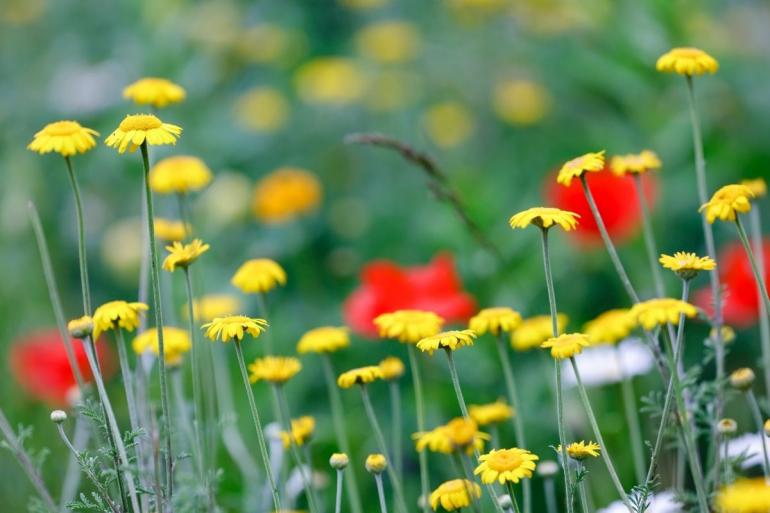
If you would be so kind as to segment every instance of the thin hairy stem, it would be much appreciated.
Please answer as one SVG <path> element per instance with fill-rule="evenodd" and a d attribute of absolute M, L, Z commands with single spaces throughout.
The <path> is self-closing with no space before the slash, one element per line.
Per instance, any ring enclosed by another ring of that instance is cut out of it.
<path fill-rule="evenodd" d="M 84 315 L 91 315 L 91 311 L 90 292 L 85 241 L 84 217 L 80 190 L 72 165 L 70 157 L 64 157 L 67 167 L 69 177 L 75 201 L 78 233 L 78 250 L 80 271 L 81 289 Z"/>
<path fill-rule="evenodd" d="M 621 373 L 620 385 L 623 398 L 624 409 L 630 437 L 635 474 L 636 479 L 638 483 L 642 483 L 645 475 L 644 464 L 644 453 L 642 436 L 640 426 L 640 421 L 636 404 L 636 399 L 633 385 L 632 376 L 627 374 L 624 367 L 620 349 L 615 347 L 615 357 Z"/>
<path fill-rule="evenodd" d="M 79 463 L 76 455 L 70 452 L 68 459 L 63 482 L 59 499 L 59 509 L 64 512 L 67 505 L 75 498 L 81 483 L 81 474 L 78 469 Z M 75 448 L 79 451 L 85 450 L 89 443 L 91 436 L 91 431 L 90 426 L 83 416 L 77 415 L 74 420 L 75 422 L 74 432 L 72 441 Z"/>
<path fill-rule="evenodd" d="M 381 474 L 374 474 L 374 477 L 378 494 L 380 509 L 381 513 L 387 513 L 387 503 Z"/>
<path fill-rule="evenodd" d="M 402 430 L 401 407 L 401 394 L 399 381 L 395 379 L 389 382 L 389 386 L 391 413 L 391 433 L 394 456 L 394 466 L 399 477 L 403 478 L 403 461 L 402 438 L 401 434 Z"/>
<path fill-rule="evenodd" d="M 761 273 L 761 282 L 766 283 L 766 275 L 760 209 L 759 205 L 754 203 L 749 214 L 752 245 L 758 268 Z M 770 392 L 770 322 L 764 301 L 759 300 L 759 326 L 762 354 L 764 383 L 766 391 Z M 758 287 L 757 294 L 761 294 Z"/>
<path fill-rule="evenodd" d="M 764 424 L 761 411 L 756 396 L 750 388 L 746 393 L 746 397 L 756 426 L 759 431 L 761 441 L 763 458 L 763 470 L 766 481 L 770 482 L 770 459 L 768 454 L 766 437 L 764 431 Z"/>
<path fill-rule="evenodd" d="M 739 237 L 750 262 L 755 281 L 760 292 L 762 301 L 765 307 L 765 311 L 770 312 L 770 297 L 763 277 L 763 273 L 761 272 L 746 233 L 739 216 L 736 214 L 735 222 Z"/>
<path fill-rule="evenodd" d="M 418 363 L 416 357 L 416 350 L 413 344 L 408 344 L 407 349 L 412 377 L 415 396 L 417 429 L 421 433 L 425 431 L 425 413 L 423 392 L 421 376 Z M 423 499 L 422 504 L 423 513 L 430 513 L 430 508 L 428 501 L 430 486 L 428 470 L 427 455 L 426 451 L 423 450 L 418 452 L 421 489 L 421 495 Z"/>
<path fill-rule="evenodd" d="M 665 294 L 660 265 L 658 263 L 658 251 L 653 231 L 651 217 L 643 187 L 642 178 L 641 174 L 634 174 L 635 187 L 642 214 L 643 235 L 645 246 L 657 297 L 665 297 Z"/>
<path fill-rule="evenodd" d="M 506 482 L 506 487 L 515 513 L 520 513 L 520 511 L 513 487 L 513 483 L 509 481 Z"/>
<path fill-rule="evenodd" d="M 203 442 L 204 438 L 202 435 L 204 429 L 203 422 L 203 394 L 201 384 L 201 342 L 198 338 L 198 330 L 195 329 L 194 304 L 194 297 L 190 272 L 189 268 L 185 267 L 184 272 L 187 300 L 188 326 L 189 333 L 192 345 L 191 358 L 193 401 L 193 423 L 196 446 L 193 450 L 197 455 L 199 475 L 201 479 L 205 479 L 205 472 L 203 463 L 208 460 L 209 453 L 208 448 Z"/>

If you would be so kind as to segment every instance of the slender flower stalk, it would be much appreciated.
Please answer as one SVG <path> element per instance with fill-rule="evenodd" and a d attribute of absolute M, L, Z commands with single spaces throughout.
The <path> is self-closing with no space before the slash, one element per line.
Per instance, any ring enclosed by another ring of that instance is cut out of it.
<path fill-rule="evenodd" d="M 69 177 L 75 201 L 77 219 L 78 235 L 78 248 L 80 272 L 81 288 L 84 315 L 91 315 L 90 290 L 89 283 L 85 242 L 84 217 L 81 196 L 79 186 L 75 175 L 70 157 L 66 156 L 64 158 L 66 163 Z"/>
<path fill-rule="evenodd" d="M 378 494 L 380 509 L 381 513 L 387 513 L 387 503 L 385 495 L 383 483 L 381 474 L 375 474 L 374 477 Z"/>
<path fill-rule="evenodd" d="M 391 416 L 391 433 L 394 456 L 394 466 L 397 474 L 403 478 L 403 455 L 401 431 L 402 431 L 401 406 L 401 394 L 399 380 L 393 380 L 388 383 L 390 396 Z"/>
<path fill-rule="evenodd" d="M 544 479 L 544 493 L 546 501 L 546 507 L 547 513 L 557 513 L 555 484 L 553 478 L 549 476 Z"/>
<path fill-rule="evenodd" d="M 197 440 L 193 425 L 194 421 L 190 417 L 186 398 L 184 388 L 182 369 L 178 367 L 173 367 L 169 369 L 170 371 L 170 379 L 172 392 L 177 411 L 177 422 L 179 431 L 183 433 L 187 439 L 190 453 L 191 453 L 196 473 L 203 479 L 202 474 L 202 463 L 200 457 L 200 447 Z"/>
<path fill-rule="evenodd" d="M 507 489 L 513 508 L 514 513 L 520 513 L 520 511 L 517 500 L 515 496 L 513 485 L 512 481 L 507 481 L 506 484 Z"/>
<path fill-rule="evenodd" d="M 633 386 L 632 377 L 626 374 L 620 353 L 620 349 L 616 347 L 615 354 L 618 367 L 621 372 L 621 376 L 620 385 L 623 398 L 624 409 L 629 432 L 636 480 L 639 484 L 644 481 L 645 474 L 644 467 L 644 453 L 642 437 L 640 426 L 640 421 L 636 404 L 636 399 Z"/>
<path fill-rule="evenodd" d="M 81 482 L 81 473 L 78 471 L 79 463 L 75 454 L 70 453 L 68 459 L 64 479 L 59 497 L 59 511 L 65 511 L 66 505 L 73 501 L 79 490 Z M 75 418 L 75 424 L 72 442 L 75 448 L 79 451 L 85 450 L 89 443 L 92 435 L 92 431 L 90 425 L 85 417 L 78 415 Z"/>
<path fill-rule="evenodd" d="M 739 216 L 736 215 L 735 222 L 739 237 L 750 262 L 752 271 L 759 290 L 761 295 L 761 299 L 766 312 L 770 312 L 770 297 L 764 280 L 753 251 L 747 235 Z"/>
<path fill-rule="evenodd" d="M 413 344 L 408 344 L 407 349 L 412 377 L 415 396 L 417 428 L 418 432 L 425 432 L 425 412 L 422 383 L 420 372 L 416 357 L 416 350 Z M 430 486 L 428 470 L 427 455 L 426 450 L 418 451 L 421 491 L 423 513 L 430 513 L 430 506 L 428 500 Z"/>
<path fill-rule="evenodd" d="M 759 325 L 763 365 L 763 371 L 765 386 L 765 390 L 770 390 L 770 321 L 768 317 L 768 311 L 764 302 L 760 297 L 759 306 Z M 758 268 L 761 272 L 761 281 L 764 283 L 766 279 L 763 243 L 760 209 L 759 205 L 755 203 L 749 214 L 752 244 Z M 761 296 L 761 292 L 758 286 L 757 294 Z"/>
<path fill-rule="evenodd" d="M 119 361 L 129 415 L 130 428 L 133 432 L 137 432 L 140 426 L 134 389 L 134 385 L 133 374 L 128 359 L 125 337 L 122 329 L 116 328 L 116 344 L 118 348 Z M 142 461 L 143 459 L 142 446 L 138 443 L 135 448 L 137 460 Z"/>
<path fill-rule="evenodd" d="M 336 470 L 336 475 L 337 479 L 336 483 L 335 504 L 335 513 L 341 513 L 342 492 L 344 476 L 344 471 L 340 468 Z"/>
<path fill-rule="evenodd" d="M 588 504 L 588 497 L 585 483 L 586 475 L 584 475 L 582 479 L 578 482 L 578 493 L 580 500 L 583 513 L 591 513 Z M 584 469 L 582 463 L 578 461 L 577 464 L 577 472 L 578 474 L 582 473 Z"/>
<path fill-rule="evenodd" d="M 751 389 L 746 390 L 746 397 L 756 426 L 759 431 L 761 440 L 763 459 L 763 470 L 766 481 L 770 482 L 770 458 L 768 454 L 767 445 L 765 438 L 764 424 L 759 404 L 755 395 Z"/>
<path fill-rule="evenodd" d="M 455 451 L 454 455 L 458 461 L 466 482 L 466 487 L 465 487 L 469 497 L 473 496 L 472 484 L 474 481 L 474 477 L 473 470 L 464 456 L 461 452 Z M 476 501 L 471 501 L 471 507 L 475 513 L 480 513 L 480 507 Z M 494 498 L 495 502 L 497 503 L 497 498 Z"/>
<path fill-rule="evenodd" d="M 184 272 L 187 300 L 188 327 L 192 348 L 190 357 L 191 361 L 193 398 L 193 426 L 197 448 L 195 450 L 199 455 L 199 472 L 200 478 L 204 479 L 204 466 L 202 463 L 208 460 L 209 449 L 204 442 L 204 438 L 201 433 L 204 431 L 203 402 L 203 394 L 201 384 L 201 343 L 198 339 L 197 334 L 198 330 L 195 329 L 194 302 L 194 297 L 189 267 L 183 267 Z"/>
<path fill-rule="evenodd" d="M 634 175 L 635 187 L 642 215 L 643 236 L 648 259 L 655 287 L 656 297 L 665 297 L 665 293 L 663 283 L 660 267 L 658 264 L 658 251 L 654 236 L 649 208 L 644 192 L 641 174 L 635 173 Z"/>

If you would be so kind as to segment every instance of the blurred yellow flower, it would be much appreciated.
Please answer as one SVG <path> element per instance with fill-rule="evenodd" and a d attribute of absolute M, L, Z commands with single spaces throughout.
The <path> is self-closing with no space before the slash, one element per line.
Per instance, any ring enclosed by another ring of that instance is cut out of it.
<path fill-rule="evenodd" d="M 356 33 L 355 40 L 357 51 L 363 56 L 374 61 L 389 64 L 400 63 L 412 60 L 420 52 L 421 40 L 420 35 L 416 27 L 410 23 L 402 21 L 389 20 L 387 21 L 378 21 L 365 26 Z"/>
<path fill-rule="evenodd" d="M 365 105 L 370 111 L 381 112 L 393 111 L 411 105 L 419 95 L 422 83 L 419 75 L 410 71 L 398 69 L 386 68 L 380 69 L 372 75 L 368 84 L 365 100 Z"/>
<path fill-rule="evenodd" d="M 755 197 L 752 191 L 747 185 L 738 184 L 730 184 L 723 187 L 716 191 L 709 201 L 699 208 L 699 212 L 705 211 L 706 218 L 710 224 L 719 219 L 725 221 L 736 221 L 736 213 L 748 213 L 751 209 L 751 205 L 750 200 Z"/>
<path fill-rule="evenodd" d="M 285 126 L 289 116 L 290 109 L 289 102 L 283 93 L 277 89 L 269 87 L 256 87 L 243 94 L 234 102 L 233 114 L 238 124 L 243 128 L 250 131 L 270 133 L 278 131 Z"/>
<path fill-rule="evenodd" d="M 580 156 L 566 162 L 561 168 L 557 176 L 557 183 L 565 186 L 569 186 L 574 178 L 580 177 L 586 172 L 597 172 L 603 170 L 605 163 L 605 150 L 597 152 L 591 152 Z"/>
<path fill-rule="evenodd" d="M 721 488 L 716 495 L 715 502 L 718 513 L 765 513 L 770 511 L 770 486 L 764 477 L 757 477 L 755 478 L 740 478 L 734 482 Z"/>
<path fill-rule="evenodd" d="M 461 20 L 466 21 L 466 17 L 479 18 L 483 18 L 503 12 L 512 5 L 512 0 L 446 0 L 450 8 Z"/>
<path fill-rule="evenodd" d="M 480 426 L 484 426 L 503 422 L 513 417 L 515 413 L 513 408 L 500 399 L 495 402 L 481 405 L 469 404 L 469 416 Z"/>
<path fill-rule="evenodd" d="M 187 269 L 193 263 L 204 253 L 210 248 L 209 244 L 205 244 L 199 239 L 195 239 L 186 245 L 179 242 L 174 242 L 173 245 L 166 247 L 170 254 L 164 260 L 162 266 L 164 270 L 172 272 L 179 268 Z"/>
<path fill-rule="evenodd" d="M 283 268 L 276 262 L 270 259 L 253 259 L 247 261 L 241 265 L 232 278 L 231 283 L 240 290 L 245 293 L 264 293 L 268 292 L 279 285 L 285 285 L 287 277 Z"/>
<path fill-rule="evenodd" d="M 474 471 L 474 475 L 480 475 L 482 483 L 491 484 L 497 482 L 503 485 L 507 483 L 517 483 L 523 479 L 532 477 L 532 474 L 536 467 L 536 462 L 540 458 L 528 450 L 517 448 L 511 448 L 507 449 L 492 450 L 488 453 L 482 455 L 478 458 L 480 463 Z"/>
<path fill-rule="evenodd" d="M 508 307 L 493 307 L 483 309 L 470 319 L 468 327 L 479 335 L 482 335 L 488 332 L 494 335 L 498 335 L 502 332 L 510 332 L 519 326 L 522 320 L 521 315 L 514 310 Z"/>
<path fill-rule="evenodd" d="M 282 384 L 286 382 L 296 375 L 302 368 L 300 361 L 296 358 L 292 357 L 272 356 L 267 356 L 254 360 L 248 367 L 250 375 L 249 378 L 252 383 L 259 381 L 264 381 L 275 384 Z"/>
<path fill-rule="evenodd" d="M 144 234 L 147 228 L 140 218 L 127 218 L 118 220 L 106 227 L 99 248 L 101 260 L 112 276 L 120 281 L 121 285 L 136 286 L 136 278 L 138 274 L 145 249 L 144 240 Z M 116 250 L 119 246 L 120 252 Z"/>
<path fill-rule="evenodd" d="M 156 163 L 150 170 L 149 179 L 150 185 L 153 191 L 160 194 L 185 194 L 203 189 L 211 182 L 212 174 L 210 170 L 202 160 L 196 157 L 180 155 L 166 158 Z"/>
<path fill-rule="evenodd" d="M 438 146 L 442 148 L 451 148 L 460 145 L 470 137 L 474 129 L 474 121 L 471 112 L 459 102 L 453 100 L 433 105 L 425 111 L 422 117 L 422 124 L 429 138 Z"/>
<path fill-rule="evenodd" d="M 583 330 L 589 339 L 592 345 L 601 344 L 614 344 L 621 341 L 627 337 L 636 326 L 636 319 L 630 313 L 630 309 L 611 309 L 601 314 L 585 324 Z"/>
<path fill-rule="evenodd" d="M 186 225 L 181 221 L 170 220 L 156 217 L 154 220 L 154 229 L 156 238 L 170 242 L 179 242 L 185 239 L 190 227 Z"/>
<path fill-rule="evenodd" d="M 108 147 L 118 148 L 119 153 L 124 153 L 126 149 L 133 153 L 141 144 L 156 145 L 175 145 L 177 138 L 182 134 L 182 128 L 176 125 L 164 123 L 157 116 L 145 114 L 127 115 L 117 129 L 106 138 L 105 143 Z"/>
<path fill-rule="evenodd" d="M 333 353 L 350 345 L 348 330 L 346 327 L 336 327 L 326 326 L 313 329 L 308 331 L 300 338 L 296 349 L 299 354 L 312 353 Z"/>
<path fill-rule="evenodd" d="M 304 51 L 306 45 L 302 33 L 289 28 L 270 23 L 261 23 L 241 30 L 235 42 L 237 54 L 247 62 L 262 64 L 271 64 L 283 67 L 294 62 Z"/>
<path fill-rule="evenodd" d="M 383 378 L 382 372 L 379 366 L 367 366 L 363 367 L 352 369 L 339 375 L 337 383 L 340 388 L 346 389 L 351 387 L 356 384 L 368 384 Z"/>
<path fill-rule="evenodd" d="M 382 314 L 375 318 L 373 322 L 378 329 L 380 336 L 384 338 L 393 338 L 398 340 L 403 343 L 415 344 L 424 338 L 437 334 L 442 328 L 444 321 L 441 317 L 432 312 L 417 310 L 399 310 L 394 312 Z"/>
<path fill-rule="evenodd" d="M 513 333 L 511 337 L 511 346 L 518 351 L 524 351 L 539 347 L 544 342 L 553 336 L 552 329 L 552 322 L 550 316 L 546 315 L 541 315 L 525 319 Z M 568 319 L 567 315 L 559 313 L 557 316 L 557 327 L 560 334 L 564 331 L 568 323 Z"/>
<path fill-rule="evenodd" d="M 678 48 L 674 48 L 664 54 L 657 60 L 656 69 L 662 72 L 674 72 L 678 74 L 687 76 L 700 75 L 707 73 L 713 74 L 718 70 L 719 64 L 714 58 L 705 52 L 699 49 L 690 47 L 682 47 Z"/>
<path fill-rule="evenodd" d="M 312 416 L 303 416 L 299 418 L 291 420 L 291 434 L 285 431 L 281 431 L 280 434 L 283 442 L 284 448 L 289 448 L 292 442 L 298 446 L 303 446 L 311 439 L 315 431 L 316 421 Z"/>
<path fill-rule="evenodd" d="M 547 229 L 556 224 L 566 231 L 570 231 L 576 228 L 578 223 L 579 214 L 573 212 L 550 207 L 533 207 L 513 215 L 508 221 L 512 229 L 525 228 L 532 224 L 542 229 Z"/>
<path fill-rule="evenodd" d="M 363 71 L 353 60 L 341 57 L 319 57 L 302 65 L 295 74 L 294 80 L 298 96 L 307 103 L 343 106 L 353 103 L 361 99 L 365 93 L 366 87 L 366 78 Z"/>
<path fill-rule="evenodd" d="M 767 192 L 767 188 L 766 181 L 761 177 L 759 178 L 742 180 L 740 184 L 747 187 L 751 191 L 753 195 L 753 199 L 761 198 L 765 196 Z"/>
<path fill-rule="evenodd" d="M 440 505 L 445 511 L 454 511 L 469 507 L 471 503 L 480 498 L 481 494 L 481 487 L 476 483 L 466 479 L 454 479 L 444 482 L 430 493 L 429 500 L 432 509 L 436 511 Z"/>
<path fill-rule="evenodd" d="M 314 210 L 321 204 L 323 192 L 319 180 L 311 173 L 301 168 L 283 167 L 275 170 L 258 181 L 253 192 L 252 209 L 256 219 L 266 223 L 282 223 L 292 220 L 301 215 Z"/>
<path fill-rule="evenodd" d="M 241 309 L 241 301 L 235 296 L 228 294 L 212 294 L 205 295 L 195 299 L 193 303 L 193 314 L 196 321 L 201 321 L 208 322 L 218 317 L 225 317 L 233 314 Z"/>
<path fill-rule="evenodd" d="M 432 336 L 426 337 L 419 341 L 416 346 L 421 352 L 428 352 L 431 356 L 435 350 L 442 348 L 448 351 L 454 351 L 460 348 L 473 345 L 476 334 L 474 331 L 466 329 L 467 330 L 455 330 L 442 332 Z"/>
<path fill-rule="evenodd" d="M 664 268 L 672 270 L 683 279 L 688 280 L 693 278 L 701 271 L 710 271 L 716 268 L 717 264 L 710 256 L 700 257 L 694 253 L 682 252 L 676 252 L 673 256 L 664 254 L 660 255 L 659 262 Z"/>
<path fill-rule="evenodd" d="M 541 344 L 540 348 L 549 349 L 553 359 L 564 359 L 571 358 L 581 353 L 584 348 L 590 346 L 590 340 L 585 334 L 579 333 L 569 333 L 550 338 Z"/>
<path fill-rule="evenodd" d="M 388 4 L 389 0 L 338 0 L 339 4 L 347 8 L 359 10 L 366 10 L 378 8 L 384 6 Z"/>
<path fill-rule="evenodd" d="M 567 446 L 567 455 L 571 458 L 579 461 L 591 457 L 595 458 L 599 456 L 601 448 L 597 443 L 581 441 L 579 442 L 573 442 Z M 562 448 L 560 444 L 557 448 L 557 452 L 561 452 Z"/>
<path fill-rule="evenodd" d="M 95 309 L 93 316 L 94 329 L 93 338 L 96 340 L 102 332 L 120 328 L 129 331 L 133 331 L 139 326 L 141 313 L 148 310 L 148 305 L 138 302 L 128 302 L 121 300 L 115 300 L 103 304 Z"/>
<path fill-rule="evenodd" d="M 215 318 L 211 321 L 201 326 L 201 330 L 205 330 L 205 335 L 212 341 L 220 341 L 225 343 L 232 339 L 238 342 L 242 341 L 246 333 L 250 334 L 252 337 L 257 338 L 268 328 L 267 320 L 239 315 L 232 315 L 228 316 Z"/>
<path fill-rule="evenodd" d="M 417 452 L 421 452 L 427 449 L 432 452 L 450 454 L 456 451 L 461 451 L 471 454 L 475 450 L 482 450 L 485 442 L 490 439 L 489 435 L 478 430 L 478 425 L 474 420 L 458 417 L 451 420 L 446 424 L 439 426 L 429 431 L 412 434 Z"/>
<path fill-rule="evenodd" d="M 661 161 L 656 153 L 650 150 L 644 150 L 637 154 L 630 154 L 613 156 L 610 161 L 610 168 L 615 175 L 622 176 L 626 174 L 642 174 L 654 170 L 658 170 L 662 165 Z"/>
<path fill-rule="evenodd" d="M 543 119 L 550 111 L 552 100 L 547 90 L 539 83 L 524 79 L 509 79 L 499 81 L 495 84 L 492 99 L 493 112 L 503 121 L 514 126 L 526 126 L 534 124 Z"/>
<path fill-rule="evenodd" d="M 365 466 L 368 472 L 375 474 L 379 474 L 386 470 L 387 466 L 387 461 L 386 457 L 382 454 L 378 453 L 368 455 L 365 461 Z"/>
<path fill-rule="evenodd" d="M 657 299 L 652 299 L 638 303 L 631 308 L 631 314 L 644 329 L 649 331 L 660 325 L 668 323 L 673 324 L 677 324 L 681 315 L 691 318 L 695 317 L 698 312 L 696 307 L 688 303 L 678 299 L 668 298 L 659 298 Z"/>
<path fill-rule="evenodd" d="M 96 143 L 94 136 L 100 135 L 96 131 L 82 126 L 76 121 L 65 120 L 48 124 L 35 134 L 32 141 L 28 144 L 27 149 L 41 154 L 45 154 L 53 151 L 65 157 L 69 157 L 77 154 L 84 153 L 95 147 Z"/>
<path fill-rule="evenodd" d="M 45 13 L 47 1 L 43 0 L 7 0 L 0 11 L 0 20 L 11 25 L 24 25 L 37 20 Z"/>
<path fill-rule="evenodd" d="M 396 380 L 403 376 L 405 369 L 403 362 L 399 358 L 391 356 L 380 361 L 379 366 L 384 380 L 389 381 Z"/>
<path fill-rule="evenodd" d="M 183 101 L 186 96 L 185 90 L 180 86 L 166 79 L 153 77 L 148 77 L 140 79 L 124 88 L 123 93 L 123 97 L 131 100 L 138 105 L 150 105 L 156 108 L 160 108 Z"/>
<path fill-rule="evenodd" d="M 164 357 L 167 364 L 172 365 L 177 365 L 181 363 L 182 356 L 190 350 L 192 346 L 188 331 L 179 328 L 163 326 Z M 137 354 L 142 354 L 149 350 L 157 357 L 160 353 L 159 347 L 158 332 L 157 328 L 153 327 L 136 336 L 132 342 L 132 349 Z"/>
<path fill-rule="evenodd" d="M 731 373 L 728 378 L 728 381 L 731 386 L 741 391 L 748 391 L 752 386 L 756 378 L 754 371 L 752 369 L 744 367 L 736 370 Z"/>

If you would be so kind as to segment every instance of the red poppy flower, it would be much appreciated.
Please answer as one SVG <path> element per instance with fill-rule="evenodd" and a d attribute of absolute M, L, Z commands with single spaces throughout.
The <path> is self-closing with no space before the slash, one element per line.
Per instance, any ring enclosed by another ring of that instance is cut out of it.
<path fill-rule="evenodd" d="M 759 313 L 759 299 L 756 285 L 749 260 L 740 242 L 733 242 L 721 249 L 718 259 L 718 270 L 720 274 L 720 282 L 723 287 L 723 310 L 724 322 L 735 327 L 744 327 L 752 325 L 757 321 Z M 709 315 L 713 315 L 713 301 L 710 286 L 696 292 L 694 302 L 707 311 Z M 765 277 L 770 276 L 770 239 L 764 239 L 763 244 L 763 251 L 765 267 Z M 770 286 L 770 280 L 766 279 L 766 283 Z"/>
<path fill-rule="evenodd" d="M 377 331 L 372 320 L 380 314 L 402 309 L 418 309 L 435 312 L 449 322 L 465 321 L 477 310 L 474 298 L 463 290 L 461 280 L 456 271 L 453 258 L 448 254 L 438 254 L 427 266 L 401 267 L 389 261 L 375 261 L 366 265 L 361 273 L 361 286 L 349 295 L 343 306 L 346 323 L 356 332 L 364 336 L 377 337 Z"/>
<path fill-rule="evenodd" d="M 642 213 L 637 197 L 634 178 L 628 175 L 618 177 L 606 167 L 602 171 L 587 173 L 587 181 L 608 232 L 615 243 L 619 243 L 634 235 L 640 226 Z M 571 232 L 581 244 L 593 245 L 601 243 L 601 236 L 584 194 L 580 180 L 573 180 L 570 186 L 557 185 L 554 175 L 549 175 L 545 185 L 545 197 L 550 205 L 577 213 L 581 216 L 577 229 Z M 648 204 L 651 208 L 654 202 L 657 177 L 650 172 L 641 177 Z"/>
<path fill-rule="evenodd" d="M 17 340 L 11 348 L 10 357 L 11 370 L 16 380 L 24 391 L 34 398 L 55 407 L 68 407 L 67 395 L 77 384 L 69 364 L 63 340 L 56 329 L 46 329 L 30 333 Z M 73 352 L 85 381 L 91 381 L 93 377 L 90 371 L 85 351 L 79 340 L 73 340 Z M 98 352 L 100 361 L 105 379 L 113 373 L 114 367 L 112 355 L 105 344 L 100 344 Z"/>

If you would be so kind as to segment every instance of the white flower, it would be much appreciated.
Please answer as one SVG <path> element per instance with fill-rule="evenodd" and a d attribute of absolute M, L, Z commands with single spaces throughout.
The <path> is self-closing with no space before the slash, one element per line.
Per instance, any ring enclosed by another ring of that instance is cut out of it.
<path fill-rule="evenodd" d="M 727 453 L 729 458 L 744 457 L 742 468 L 746 469 L 755 466 L 761 466 L 763 461 L 762 444 L 764 442 L 770 455 L 770 440 L 762 433 L 748 433 L 728 441 Z M 724 442 L 721 450 L 724 451 Z"/>
<path fill-rule="evenodd" d="M 680 505 L 676 502 L 672 491 L 665 491 L 658 494 L 651 496 L 649 500 L 649 507 L 645 513 L 682 513 L 683 511 Z M 597 513 L 628 513 L 628 508 L 620 501 L 615 501 L 605 508 L 598 510 Z"/>
<path fill-rule="evenodd" d="M 654 358 L 647 346 L 640 340 L 636 338 L 629 338 L 619 343 L 618 347 L 610 345 L 600 345 L 585 349 L 576 359 L 582 381 L 587 387 L 620 382 L 624 376 L 633 376 L 645 374 L 651 369 L 654 363 Z M 563 362 L 564 386 L 572 387 L 576 385 L 575 377 L 569 359 Z"/>

